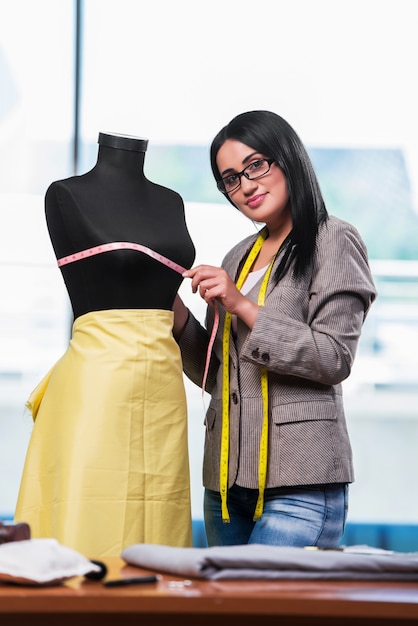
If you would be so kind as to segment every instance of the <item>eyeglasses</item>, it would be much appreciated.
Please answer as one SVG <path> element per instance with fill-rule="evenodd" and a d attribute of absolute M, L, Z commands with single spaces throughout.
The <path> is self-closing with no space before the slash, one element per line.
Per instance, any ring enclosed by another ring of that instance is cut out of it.
<path fill-rule="evenodd" d="M 274 159 L 263 159 L 265 158 L 255 160 L 240 172 L 231 174 L 221 179 L 217 184 L 218 189 L 223 193 L 231 193 L 240 187 L 241 183 L 241 177 L 244 176 L 249 180 L 257 179 L 267 174 L 270 170 L 271 164 L 274 163 Z"/>

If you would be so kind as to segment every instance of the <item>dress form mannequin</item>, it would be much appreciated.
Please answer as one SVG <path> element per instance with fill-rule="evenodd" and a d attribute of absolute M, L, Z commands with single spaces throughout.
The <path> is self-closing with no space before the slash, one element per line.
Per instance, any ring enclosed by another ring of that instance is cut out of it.
<path fill-rule="evenodd" d="M 180 351 L 172 335 L 173 319 L 172 303 L 182 280 L 181 274 L 137 250 L 117 249 L 65 264 L 61 269 L 73 308 L 74 324 L 68 349 L 31 394 L 28 404 L 35 422 L 26 457 L 14 519 L 29 522 L 33 537 L 54 537 L 60 542 L 93 558 L 119 555 L 124 548 L 134 543 L 158 543 L 186 547 L 192 545 L 187 430 L 187 410 Z M 46 220 L 57 260 L 105 243 L 126 242 L 143 245 L 184 267 L 190 267 L 194 259 L 195 250 L 187 230 L 182 199 L 177 193 L 146 180 L 143 169 L 147 140 L 130 136 L 99 133 L 98 161 L 86 174 L 51 183 L 45 195 Z"/>
<path fill-rule="evenodd" d="M 148 181 L 143 172 L 147 140 L 138 138 L 100 133 L 98 159 L 94 168 L 84 175 L 53 183 L 47 191 L 45 201 L 46 218 L 51 239 L 57 258 L 104 243 L 116 241 L 127 241 L 145 245 L 185 267 L 191 267 L 195 252 L 185 224 L 183 201 L 177 193 Z M 92 310 L 115 309 L 170 309 L 182 280 L 179 274 L 143 254 L 133 251 L 122 250 L 99 255 L 61 268 L 73 308 L 74 318 Z"/>

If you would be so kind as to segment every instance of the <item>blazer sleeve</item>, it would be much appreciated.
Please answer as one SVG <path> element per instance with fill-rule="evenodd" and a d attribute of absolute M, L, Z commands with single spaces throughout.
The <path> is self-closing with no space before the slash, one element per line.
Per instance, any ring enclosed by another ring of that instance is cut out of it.
<path fill-rule="evenodd" d="M 189 379 L 198 386 L 202 387 L 203 380 L 210 337 L 208 332 L 189 310 L 189 318 L 178 342 L 181 352 L 184 372 Z M 212 350 L 206 384 L 206 391 L 210 394 L 215 384 L 217 371 L 219 366 L 219 361 L 215 354 L 215 350 Z M 213 325 L 213 308 L 208 305 L 206 319 L 206 325 L 211 329 Z"/>
<path fill-rule="evenodd" d="M 306 282 L 306 311 L 302 316 L 300 310 L 292 309 L 290 298 L 282 308 L 281 300 L 267 297 L 265 306 L 261 307 L 254 326 L 245 339 L 240 354 L 241 358 L 256 364 L 278 374 L 301 377 L 320 384 L 333 385 L 340 383 L 349 376 L 354 359 L 364 320 L 369 309 L 377 294 L 369 266 L 366 247 L 354 226 L 340 220 L 330 218 L 320 229 L 311 280 Z M 275 289 L 282 289 L 279 282 Z"/>

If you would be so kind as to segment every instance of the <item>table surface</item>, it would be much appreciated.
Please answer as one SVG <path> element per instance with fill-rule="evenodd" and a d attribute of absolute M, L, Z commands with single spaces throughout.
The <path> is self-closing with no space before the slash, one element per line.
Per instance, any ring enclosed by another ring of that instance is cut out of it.
<path fill-rule="evenodd" d="M 367 619 L 380 620 L 395 620 L 418 624 L 418 583 L 405 582 L 319 581 L 275 581 L 261 580 L 245 581 L 235 580 L 222 581 L 186 580 L 169 574 L 159 574 L 160 578 L 157 583 L 110 588 L 103 585 L 101 581 L 91 581 L 84 578 L 74 578 L 60 585 L 47 587 L 36 587 L 6 584 L 0 584 L 0 624 L 5 614 L 53 614 L 76 613 L 91 614 L 95 613 L 118 614 L 123 618 L 123 614 L 175 614 L 179 616 L 196 615 L 211 615 L 216 626 L 216 615 L 245 616 L 254 620 L 258 616 L 302 616 Z M 108 568 L 107 579 L 145 575 L 154 572 L 127 565 L 119 558 L 103 559 Z"/>

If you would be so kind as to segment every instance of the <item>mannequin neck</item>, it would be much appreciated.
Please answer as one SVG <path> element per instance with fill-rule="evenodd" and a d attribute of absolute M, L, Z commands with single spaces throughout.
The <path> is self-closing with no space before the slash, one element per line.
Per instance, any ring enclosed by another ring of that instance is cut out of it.
<path fill-rule="evenodd" d="M 125 172 L 131 172 L 137 175 L 143 173 L 145 157 L 145 151 L 138 151 L 122 149 L 100 144 L 99 146 L 97 162 L 97 167 L 103 167 L 121 170 Z"/>
<path fill-rule="evenodd" d="M 129 135 L 105 133 L 99 132 L 98 143 L 101 145 L 111 147 L 111 148 L 127 150 L 135 152 L 145 153 L 147 149 L 148 143 L 147 139 Z"/>

